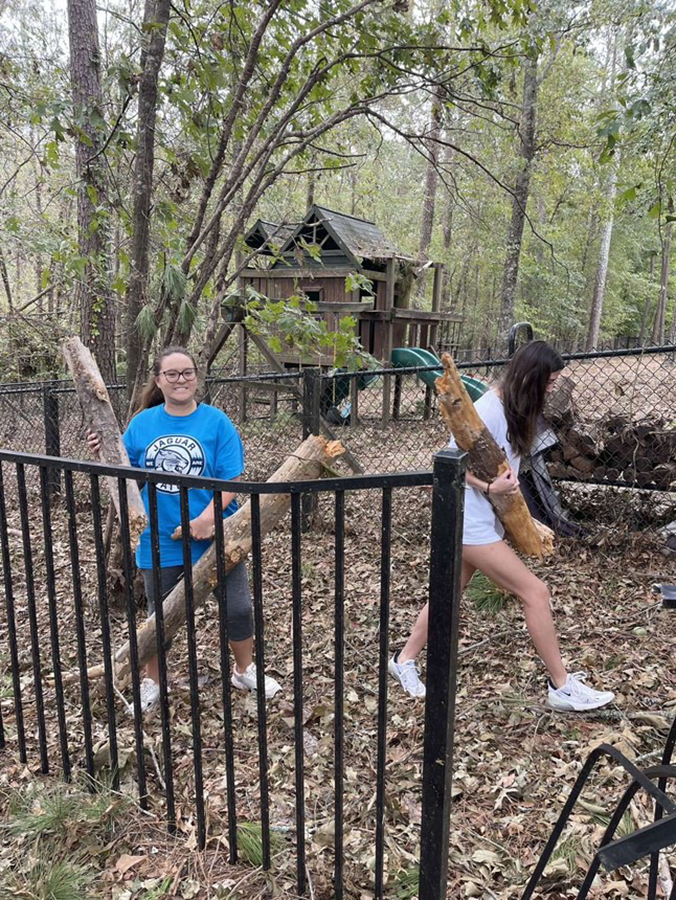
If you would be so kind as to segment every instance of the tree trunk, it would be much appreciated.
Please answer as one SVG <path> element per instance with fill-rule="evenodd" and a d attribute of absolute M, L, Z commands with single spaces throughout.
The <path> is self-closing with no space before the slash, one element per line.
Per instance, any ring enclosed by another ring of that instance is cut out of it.
<path fill-rule="evenodd" d="M 481 479 L 489 482 L 508 469 L 508 464 L 504 451 L 499 447 L 478 414 L 462 382 L 458 371 L 450 355 L 442 354 L 444 375 L 435 381 L 442 416 L 460 448 L 468 453 L 468 470 Z M 516 550 L 527 555 L 541 558 L 553 551 L 552 531 L 533 520 L 520 490 L 517 494 L 489 496 L 490 501 L 504 527 L 508 537 Z"/>
<path fill-rule="evenodd" d="M 618 168 L 617 163 L 613 162 L 608 181 L 605 201 L 607 205 L 607 209 L 601 229 L 601 238 L 594 285 L 594 290 L 585 350 L 592 351 L 598 345 L 606 282 L 609 262 L 609 258 L 614 221 L 614 209 L 617 186 Z"/>
<path fill-rule="evenodd" d="M 455 199 L 450 189 L 447 186 L 445 200 L 443 222 L 443 255 L 444 269 L 442 278 L 441 301 L 441 309 L 447 311 L 452 308 L 455 309 L 456 303 L 451 308 L 452 290 L 452 274 L 449 270 L 449 262 L 453 232 L 453 218 Z M 449 150 L 446 155 L 446 165 L 450 167 L 451 157 L 451 151 Z"/>
<path fill-rule="evenodd" d="M 303 481 L 320 478 L 326 466 L 330 468 L 336 457 L 344 452 L 339 442 L 327 442 L 322 436 L 310 436 L 292 453 L 270 478 L 269 482 Z M 225 570 L 229 572 L 247 557 L 252 548 L 251 519 L 251 505 L 248 501 L 232 516 L 224 521 Z M 217 583 L 216 548 L 214 543 L 193 567 L 193 603 L 196 608 L 202 605 Z M 176 634 L 186 619 L 184 583 L 182 579 L 163 602 L 164 633 L 167 640 Z M 290 494 L 260 494 L 261 536 L 270 531 L 290 509 Z M 137 631 L 138 660 L 140 666 L 157 653 L 155 618 L 151 615 Z M 129 644 L 125 643 L 115 654 L 116 678 L 124 677 L 129 671 Z M 99 677 L 105 672 L 102 665 L 89 669 L 89 677 Z M 75 672 L 64 677 L 64 682 L 75 680 L 79 677 Z"/>
<path fill-rule="evenodd" d="M 645 343 L 646 331 L 649 319 L 651 300 L 650 294 L 648 294 L 644 303 L 641 320 L 639 334 L 639 346 L 643 347 Z M 654 278 L 654 274 L 656 251 L 651 251 L 650 255 L 649 270 L 649 283 L 652 284 Z"/>
<path fill-rule="evenodd" d="M 428 153 L 428 160 L 426 169 L 419 252 L 419 258 L 423 261 L 428 260 L 435 216 L 436 196 L 438 181 L 439 145 L 441 121 L 441 88 L 438 88 L 433 97 L 427 134 L 426 146 Z M 418 280 L 416 291 L 419 296 L 424 298 L 425 294 L 428 270 L 424 270 Z"/>
<path fill-rule="evenodd" d="M 618 168 L 617 155 L 612 161 L 607 183 L 605 197 L 606 210 L 602 217 L 601 236 L 594 283 L 594 288 L 585 348 L 589 352 L 598 345 L 605 290 L 614 218 L 614 208 L 617 184 Z M 618 28 L 610 28 L 605 70 L 610 69 L 608 90 L 611 100 L 614 96 L 618 38 Z M 605 77 L 599 99 L 600 104 L 605 102 L 606 92 Z"/>
<path fill-rule="evenodd" d="M 90 352 L 78 338 L 69 338 L 62 344 L 62 352 L 72 376 L 87 428 L 98 435 L 101 441 L 100 462 L 114 466 L 129 466 L 130 462 L 122 440 L 116 416 L 111 405 L 107 389 L 96 364 Z M 134 546 L 140 534 L 147 527 L 147 519 L 144 506 L 139 489 L 135 481 L 128 479 L 126 483 L 131 539 Z M 109 476 L 106 480 L 119 517 L 120 508 L 117 479 Z"/>
<path fill-rule="evenodd" d="M 672 222 L 671 220 L 666 223 L 665 230 L 665 236 L 662 247 L 659 305 L 665 312 L 667 307 L 668 293 L 668 287 L 670 268 L 670 242 L 671 236 Z M 676 306 L 674 309 L 670 330 L 670 342 L 673 344 L 676 340 Z M 674 209 L 673 198 L 670 197 L 667 209 L 669 214 L 673 215 Z"/>
<path fill-rule="evenodd" d="M 107 184 L 105 162 L 103 154 L 103 132 L 100 124 L 103 120 L 100 75 L 100 57 L 95 0 L 67 0 L 71 78 L 75 126 L 78 137 L 75 144 L 78 185 L 77 204 L 78 238 L 78 253 L 83 262 L 83 270 L 75 284 L 74 299 L 80 313 L 82 340 L 95 354 L 105 380 L 115 381 L 115 345 L 113 296 L 110 287 L 110 269 L 107 215 L 99 212 L 102 208 L 107 214 Z"/>
<path fill-rule="evenodd" d="M 499 325 L 499 343 L 506 346 L 508 334 L 515 317 L 515 304 L 524 226 L 529 193 L 533 162 L 536 151 L 536 120 L 538 93 L 538 61 L 536 57 L 526 59 L 524 75 L 522 110 L 519 132 L 520 144 L 519 152 L 520 166 L 514 190 L 511 220 L 507 237 L 507 248 L 502 280 Z"/>
<path fill-rule="evenodd" d="M 126 294 L 127 353 L 127 372 L 135 373 L 146 364 L 142 357 L 142 340 L 137 327 L 137 319 L 146 302 L 149 271 L 150 226 L 153 183 L 155 134 L 159 71 L 163 59 L 171 4 L 169 0 L 146 0 L 144 16 L 144 31 L 147 41 L 141 60 L 142 73 L 139 85 L 137 133 L 137 146 L 134 171 L 131 264 L 130 278 Z M 131 399 L 135 379 L 127 378 L 127 398 Z"/>

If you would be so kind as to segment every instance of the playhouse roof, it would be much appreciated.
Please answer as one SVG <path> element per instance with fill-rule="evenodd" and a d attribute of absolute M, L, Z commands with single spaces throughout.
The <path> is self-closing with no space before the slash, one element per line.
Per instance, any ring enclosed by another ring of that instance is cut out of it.
<path fill-rule="evenodd" d="M 250 249 L 259 251 L 262 255 L 273 255 L 272 244 L 277 248 L 281 247 L 296 230 L 299 223 L 271 223 L 258 219 L 244 237 L 244 242 Z"/>
<path fill-rule="evenodd" d="M 246 234 L 244 240 L 247 246 L 263 255 L 275 255 L 270 245 L 276 245 L 275 249 L 285 260 L 277 259 L 271 267 L 278 268 L 299 265 L 298 250 L 302 250 L 303 242 L 319 245 L 324 251 L 329 250 L 335 259 L 336 254 L 346 257 L 341 264 L 359 267 L 362 261 L 383 262 L 391 257 L 404 258 L 397 248 L 373 222 L 317 205 L 313 205 L 302 222 L 275 224 L 259 219 Z M 308 264 L 319 265 L 315 260 L 307 259 Z"/>
<path fill-rule="evenodd" d="M 359 259 L 384 259 L 400 255 L 396 246 L 388 240 L 374 222 L 332 210 L 326 207 L 316 205 L 311 208 L 304 222 L 299 225 L 295 233 L 287 242 L 286 248 L 297 234 L 302 234 L 304 229 L 315 224 L 323 226 L 336 241 L 357 263 Z"/>

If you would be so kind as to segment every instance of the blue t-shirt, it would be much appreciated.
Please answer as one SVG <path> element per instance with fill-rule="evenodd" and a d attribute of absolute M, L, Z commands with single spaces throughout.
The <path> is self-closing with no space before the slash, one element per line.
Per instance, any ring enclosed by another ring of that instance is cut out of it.
<path fill-rule="evenodd" d="M 132 466 L 179 475 L 190 475 L 229 480 L 239 477 L 244 470 L 244 453 L 241 439 L 235 427 L 224 412 L 201 402 L 194 412 L 186 416 L 173 416 L 166 412 L 164 404 L 144 410 L 133 418 L 123 436 L 123 441 Z M 181 522 L 179 485 L 159 483 L 157 487 L 157 501 L 161 564 L 163 568 L 183 564 L 182 540 L 172 540 L 172 535 Z M 213 493 L 208 490 L 190 489 L 189 494 L 190 520 L 200 515 L 213 499 Z M 153 568 L 149 526 L 140 536 L 136 554 L 137 566 L 142 569 Z M 211 540 L 198 541 L 192 540 L 192 562 L 196 562 L 210 545 Z M 224 511 L 224 519 L 238 510 L 234 499 Z M 149 511 L 148 490 L 147 485 L 141 490 L 147 513 Z"/>

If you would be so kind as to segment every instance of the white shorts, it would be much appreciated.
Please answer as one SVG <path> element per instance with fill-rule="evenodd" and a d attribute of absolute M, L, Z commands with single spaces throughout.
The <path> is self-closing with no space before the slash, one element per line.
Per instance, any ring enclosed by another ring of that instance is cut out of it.
<path fill-rule="evenodd" d="M 498 542 L 504 539 L 504 528 L 490 503 L 482 492 L 475 488 L 466 485 L 463 533 L 463 545 L 478 546 Z"/>

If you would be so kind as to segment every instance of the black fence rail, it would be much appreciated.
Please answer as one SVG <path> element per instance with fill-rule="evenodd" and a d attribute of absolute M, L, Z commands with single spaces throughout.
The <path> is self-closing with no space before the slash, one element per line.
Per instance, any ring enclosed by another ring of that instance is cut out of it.
<path fill-rule="evenodd" d="M 143 808 L 162 809 L 172 832 L 193 819 L 197 847 L 207 843 L 210 815 L 226 818 L 230 861 L 237 861 L 241 821 L 254 820 L 261 832 L 263 868 L 272 867 L 280 839 L 294 852 L 296 891 L 306 893 L 308 872 L 319 863 L 309 852 L 309 838 L 321 828 L 334 856 L 330 880 L 334 897 L 355 896 L 355 885 L 372 889 L 378 899 L 386 895 L 388 835 L 394 827 L 385 797 L 396 788 L 396 768 L 388 754 L 388 667 L 395 559 L 392 522 L 413 490 L 433 486 L 429 574 L 430 636 L 424 745 L 410 751 L 422 755 L 422 813 L 418 844 L 408 849 L 419 857 L 419 898 L 441 900 L 446 896 L 457 660 L 461 538 L 464 495 L 464 456 L 446 449 L 435 457 L 433 471 L 363 476 L 291 483 L 230 483 L 0 450 L 0 544 L 5 601 L 0 623 L 8 651 L 0 675 L 4 699 L 0 707 L 0 747 L 15 749 L 21 761 L 70 779 L 82 771 L 93 788 L 105 777 L 116 790 L 131 792 Z M 137 612 L 132 589 L 132 552 L 126 484 L 129 478 L 147 486 L 155 592 L 160 597 L 161 558 L 157 502 L 158 486 L 170 484 L 180 491 L 185 617 L 168 658 L 164 612 L 160 603 L 153 618 L 160 676 L 159 724 L 141 716 Z M 219 509 L 223 491 L 235 490 L 249 500 L 253 610 L 257 689 L 250 704 L 231 692 L 224 519 L 215 517 L 215 595 L 200 609 L 190 548 L 188 493 L 193 488 L 210 490 Z M 125 621 L 109 609 L 101 508 L 104 479 L 113 479 L 119 492 L 126 595 Z M 323 505 L 326 537 L 319 554 L 324 588 L 319 599 L 305 587 L 305 565 L 318 537 L 306 542 L 301 529 L 303 495 L 316 495 Z M 289 497 L 289 509 L 271 537 L 264 535 L 265 507 L 270 495 Z M 271 667 L 285 681 L 286 702 L 265 700 L 264 677 Z M 376 765 L 357 779 L 349 772 L 364 744 Z M 126 639 L 131 686 L 126 688 L 113 657 Z M 371 843 L 373 847 L 373 876 L 351 858 Z M 315 721 L 322 750 L 307 750 L 309 722 Z M 59 474 L 63 491 L 49 502 L 47 486 L 53 473 Z M 355 539 L 355 517 L 365 514 L 371 530 Z M 355 820 L 361 823 L 359 847 L 347 841 Z M 351 623 L 367 608 L 360 635 Z M 364 655 L 370 662 L 353 675 Z"/>
<path fill-rule="evenodd" d="M 623 769 L 631 780 L 613 811 L 609 809 L 609 820 L 599 846 L 581 883 L 577 895 L 578 900 L 586 900 L 602 865 L 609 872 L 650 857 L 650 865 L 646 897 L 650 900 L 657 900 L 659 852 L 676 845 L 676 804 L 666 793 L 668 784 L 676 778 L 676 767 L 671 763 L 676 742 L 676 718 L 669 732 L 660 764 L 641 770 L 615 747 L 603 743 L 594 749 L 585 763 L 561 812 L 547 844 L 522 896 L 522 900 L 531 900 L 542 881 L 547 866 L 584 789 L 600 762 L 610 760 Z M 632 801 L 641 790 L 655 802 L 654 822 L 618 838 L 616 834 Z M 676 900 L 676 884 L 670 891 L 670 900 Z"/>

